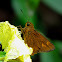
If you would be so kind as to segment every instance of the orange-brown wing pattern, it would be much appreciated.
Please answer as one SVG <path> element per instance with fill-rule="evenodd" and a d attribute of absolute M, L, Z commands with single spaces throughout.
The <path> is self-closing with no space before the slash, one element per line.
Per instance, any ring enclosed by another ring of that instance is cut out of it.
<path fill-rule="evenodd" d="M 33 54 L 35 54 L 39 52 L 47 52 L 55 49 L 54 45 L 51 43 L 43 36 L 39 33 L 37 31 L 33 30 L 34 31 L 29 31 L 24 34 L 28 36 L 25 36 L 24 39 L 25 43 L 27 43 L 29 47 L 32 47 L 33 49 Z"/>

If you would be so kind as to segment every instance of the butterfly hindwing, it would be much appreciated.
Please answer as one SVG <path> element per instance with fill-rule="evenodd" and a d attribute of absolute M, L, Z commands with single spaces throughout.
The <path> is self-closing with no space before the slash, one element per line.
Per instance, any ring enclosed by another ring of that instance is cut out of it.
<path fill-rule="evenodd" d="M 43 36 L 39 33 L 37 31 L 33 30 L 34 31 L 30 31 L 26 32 L 25 36 L 26 34 L 27 36 L 26 35 L 24 39 L 25 41 L 28 45 L 28 46 L 33 48 L 33 54 L 35 54 L 39 52 L 47 52 L 53 50 L 55 49 L 53 48 L 55 48 L 53 44 L 48 41 L 50 40 L 48 40 Z"/>

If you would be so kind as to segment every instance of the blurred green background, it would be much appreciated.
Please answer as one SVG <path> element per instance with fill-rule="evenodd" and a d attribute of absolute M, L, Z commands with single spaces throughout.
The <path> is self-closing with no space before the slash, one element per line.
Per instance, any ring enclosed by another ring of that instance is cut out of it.
<path fill-rule="evenodd" d="M 0 22 L 4 21 L 8 21 L 12 24 L 16 26 L 21 25 L 23 28 L 24 26 L 27 21 L 28 19 L 28 21 L 33 23 L 34 25 L 35 30 L 39 31 L 41 33 L 53 43 L 55 47 L 55 50 L 47 53 L 39 53 L 33 56 L 31 56 L 32 60 L 32 62 L 62 62 L 62 0 L 1 0 L 0 3 Z M 5 54 L 5 52 L 2 52 L 2 47 L 0 47 L 0 57 L 3 57 Z M 22 9 L 23 13 L 21 11 Z"/>

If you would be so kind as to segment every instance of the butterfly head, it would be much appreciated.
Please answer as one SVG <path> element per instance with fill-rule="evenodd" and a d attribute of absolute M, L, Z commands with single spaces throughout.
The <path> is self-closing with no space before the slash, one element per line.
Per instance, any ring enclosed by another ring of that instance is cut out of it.
<path fill-rule="evenodd" d="M 33 24 L 30 22 L 26 22 L 25 27 L 29 27 L 34 28 Z"/>

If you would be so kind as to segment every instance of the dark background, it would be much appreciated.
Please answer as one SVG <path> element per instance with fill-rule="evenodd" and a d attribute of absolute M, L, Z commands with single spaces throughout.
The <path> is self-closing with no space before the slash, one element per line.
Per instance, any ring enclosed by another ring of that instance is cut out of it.
<path fill-rule="evenodd" d="M 24 26 L 27 21 L 28 19 L 28 21 L 33 23 L 34 24 L 34 28 L 45 36 L 54 44 L 55 48 L 55 50 L 47 53 L 39 53 L 33 56 L 32 57 L 32 62 L 61 62 L 62 60 L 62 0 L 1 0 L 0 3 L 0 22 L 5 21 L 9 21 L 11 24 L 16 26 L 21 25 L 23 28 Z M 22 9 L 23 13 L 21 11 Z"/>

